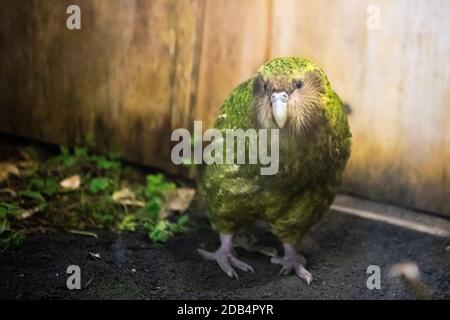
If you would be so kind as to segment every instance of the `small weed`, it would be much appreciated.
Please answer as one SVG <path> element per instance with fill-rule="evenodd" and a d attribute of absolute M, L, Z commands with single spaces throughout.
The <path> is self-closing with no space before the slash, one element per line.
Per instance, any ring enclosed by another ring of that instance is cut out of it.
<path fill-rule="evenodd" d="M 42 193 L 50 197 L 57 193 L 59 191 L 59 187 L 58 183 L 56 179 L 52 178 L 45 179 L 37 177 L 35 177 L 30 180 L 28 187 L 28 190 L 31 190 L 37 192 Z"/>
<path fill-rule="evenodd" d="M 74 147 L 74 154 L 75 158 L 81 159 L 86 158 L 88 158 L 88 149 L 87 147 L 83 147 L 77 146 L 79 147 Z"/>
<path fill-rule="evenodd" d="M 71 153 L 69 148 L 65 146 L 61 146 L 60 149 L 60 154 L 54 158 L 53 157 L 53 161 L 57 164 L 62 164 L 65 168 L 69 168 L 76 164 L 78 159 L 72 154 Z"/>
<path fill-rule="evenodd" d="M 172 222 L 167 219 L 161 218 L 160 213 L 165 201 L 165 197 L 167 193 L 175 189 L 175 183 L 166 182 L 162 174 L 156 174 L 147 176 L 147 183 L 145 191 L 147 217 L 144 220 L 144 227 L 150 239 L 155 242 L 165 242 L 173 235 L 182 231 L 187 222 L 187 216 L 180 217 L 176 222 Z"/>
<path fill-rule="evenodd" d="M 46 201 L 42 194 L 40 192 L 31 190 L 25 190 L 18 193 L 23 197 L 25 197 L 30 199 L 35 200 L 39 202 L 44 202 Z"/>
<path fill-rule="evenodd" d="M 91 180 L 89 185 L 89 189 L 92 193 L 96 194 L 101 192 L 105 192 L 110 187 L 110 183 L 109 179 L 105 178 L 95 178 Z"/>
<path fill-rule="evenodd" d="M 146 229 L 149 236 L 152 241 L 156 242 L 160 242 L 164 243 L 172 236 L 177 233 L 184 231 L 188 220 L 188 216 L 181 216 L 177 221 L 173 223 L 166 219 L 159 219 L 154 223 L 150 223 L 145 224 Z"/>
<path fill-rule="evenodd" d="M 14 217 L 19 211 L 20 207 L 14 204 L 4 203 L 0 203 L 0 253 L 10 249 L 18 247 L 22 244 L 24 238 L 22 234 L 11 229 L 9 219 Z"/>
<path fill-rule="evenodd" d="M 134 213 L 125 215 L 122 220 L 118 225 L 118 229 L 126 231 L 134 231 L 141 225 L 149 237 L 154 242 L 158 242 L 163 243 L 169 240 L 172 236 L 185 230 L 188 220 L 188 216 L 184 215 L 173 222 L 168 219 L 161 216 L 161 211 L 165 203 L 165 198 L 168 193 L 176 188 L 175 183 L 167 182 L 162 174 L 156 174 L 147 176 L 147 183 L 142 193 L 145 199 L 145 208 Z"/>
<path fill-rule="evenodd" d="M 126 214 L 121 221 L 118 226 L 118 229 L 124 231 L 135 231 L 139 225 L 139 222 L 137 217 L 133 214 Z"/>
<path fill-rule="evenodd" d="M 23 234 L 22 234 L 11 229 L 9 224 L 7 220 L 5 218 L 2 223 L 0 218 L 0 252 L 2 252 L 15 248 L 20 247 L 23 242 L 24 238 Z"/>
<path fill-rule="evenodd" d="M 108 158 L 104 156 L 94 156 L 93 155 L 92 160 L 95 161 L 97 168 L 105 170 L 110 170 L 117 171 L 121 169 L 121 165 L 119 161 L 114 159 Z"/>

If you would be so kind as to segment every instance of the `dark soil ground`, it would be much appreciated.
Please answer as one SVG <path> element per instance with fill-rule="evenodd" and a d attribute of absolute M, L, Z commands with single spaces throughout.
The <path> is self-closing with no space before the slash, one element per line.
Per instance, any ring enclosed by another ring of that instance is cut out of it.
<path fill-rule="evenodd" d="M 66 233 L 28 236 L 20 249 L 6 252 L 0 256 L 0 298 L 5 299 L 410 299 L 415 297 L 407 284 L 400 279 L 387 277 L 389 268 L 394 263 L 407 260 L 415 261 L 421 269 L 423 283 L 431 299 L 450 299 L 450 252 L 446 250 L 449 240 L 400 228 L 380 222 L 371 221 L 345 214 L 331 211 L 306 236 L 301 247 L 302 251 L 309 260 L 309 269 L 314 275 L 314 282 L 308 287 L 295 276 L 278 276 L 279 266 L 270 264 L 269 257 L 237 248 L 239 256 L 254 267 L 256 274 L 239 273 L 240 281 L 228 279 L 213 262 L 204 261 L 196 252 L 197 247 L 216 248 L 219 240 L 200 211 L 191 211 L 191 227 L 189 232 L 176 236 L 164 245 L 152 245 L 144 233 L 115 233 L 97 230 L 98 238 Z M 73 264 L 81 267 L 82 289 L 69 291 L 66 286 L 66 268 Z M 366 285 L 368 275 L 366 271 L 369 265 L 378 265 L 381 269 L 381 290 L 369 290 Z M 264 245 L 274 246 L 279 250 L 281 245 L 265 231 L 257 230 L 258 237 Z M 89 252 L 101 254 L 101 259 L 90 257 Z"/>

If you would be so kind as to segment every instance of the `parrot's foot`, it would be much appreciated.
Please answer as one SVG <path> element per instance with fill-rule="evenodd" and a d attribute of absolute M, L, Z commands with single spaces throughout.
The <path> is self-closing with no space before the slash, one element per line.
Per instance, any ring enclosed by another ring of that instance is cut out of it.
<path fill-rule="evenodd" d="M 219 266 L 230 278 L 234 278 L 239 279 L 238 275 L 233 267 L 245 272 L 251 271 L 250 272 L 254 273 L 254 269 L 248 264 L 237 259 L 233 253 L 232 244 L 232 235 L 227 234 L 225 235 L 221 235 L 221 245 L 217 251 L 211 252 L 201 249 L 197 249 L 198 253 L 203 257 L 208 260 L 213 260 L 217 262 Z"/>
<path fill-rule="evenodd" d="M 309 271 L 305 269 L 306 263 L 306 259 L 301 255 L 297 253 L 294 247 L 288 244 L 284 243 L 283 245 L 284 249 L 284 257 L 275 256 L 271 258 L 271 263 L 278 264 L 282 266 L 280 273 L 280 275 L 285 275 L 290 274 L 293 270 L 298 277 L 304 280 L 307 284 L 309 286 L 313 279 L 312 275 Z"/>

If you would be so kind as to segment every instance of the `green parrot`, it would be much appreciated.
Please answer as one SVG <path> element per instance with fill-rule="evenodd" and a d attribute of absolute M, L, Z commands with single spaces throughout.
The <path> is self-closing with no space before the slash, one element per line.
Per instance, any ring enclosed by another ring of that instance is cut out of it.
<path fill-rule="evenodd" d="M 260 170 L 261 164 L 212 164 L 203 166 L 198 179 L 199 190 L 206 203 L 208 215 L 213 227 L 220 235 L 221 244 L 217 251 L 211 252 L 198 248 L 199 254 L 209 260 L 214 260 L 229 277 L 239 279 L 234 268 L 247 272 L 254 272 L 252 267 L 236 257 L 232 242 L 234 233 L 259 220 L 267 221 L 272 231 L 283 242 L 284 256 L 271 258 L 271 262 L 282 266 L 280 274 L 288 274 L 294 272 L 309 285 L 312 280 L 312 275 L 306 268 L 306 260 L 296 249 L 307 230 L 320 219 L 332 204 L 351 150 L 351 134 L 344 108 L 341 100 L 331 87 L 325 74 L 320 67 L 308 59 L 299 57 L 284 57 L 273 59 L 262 65 L 252 77 L 235 88 L 222 106 L 214 127 L 220 130 L 233 129 L 279 129 L 279 168 L 277 173 L 272 175 L 262 175 Z"/>

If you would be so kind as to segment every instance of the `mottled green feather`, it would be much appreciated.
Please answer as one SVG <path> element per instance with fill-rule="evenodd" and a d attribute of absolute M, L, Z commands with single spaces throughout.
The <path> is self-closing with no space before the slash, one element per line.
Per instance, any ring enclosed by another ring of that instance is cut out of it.
<path fill-rule="evenodd" d="M 317 130 L 313 136 L 304 136 L 297 139 L 279 136 L 287 141 L 281 141 L 280 158 L 280 166 L 278 174 L 271 176 L 260 175 L 260 165 L 208 165 L 203 168 L 199 181 L 199 188 L 206 201 L 210 218 L 214 228 L 221 233 L 233 233 L 259 219 L 267 221 L 271 226 L 273 231 L 281 240 L 296 245 L 306 232 L 326 211 L 332 203 L 341 179 L 351 149 L 351 134 L 341 100 L 332 89 L 324 72 L 308 59 L 290 57 L 273 59 L 262 66 L 257 73 L 264 78 L 288 77 L 294 79 L 311 71 L 319 73 L 324 90 L 321 99 L 321 108 L 326 120 Z M 234 89 L 221 108 L 215 127 L 222 130 L 229 129 L 246 129 L 255 127 L 251 114 L 254 76 Z"/>

